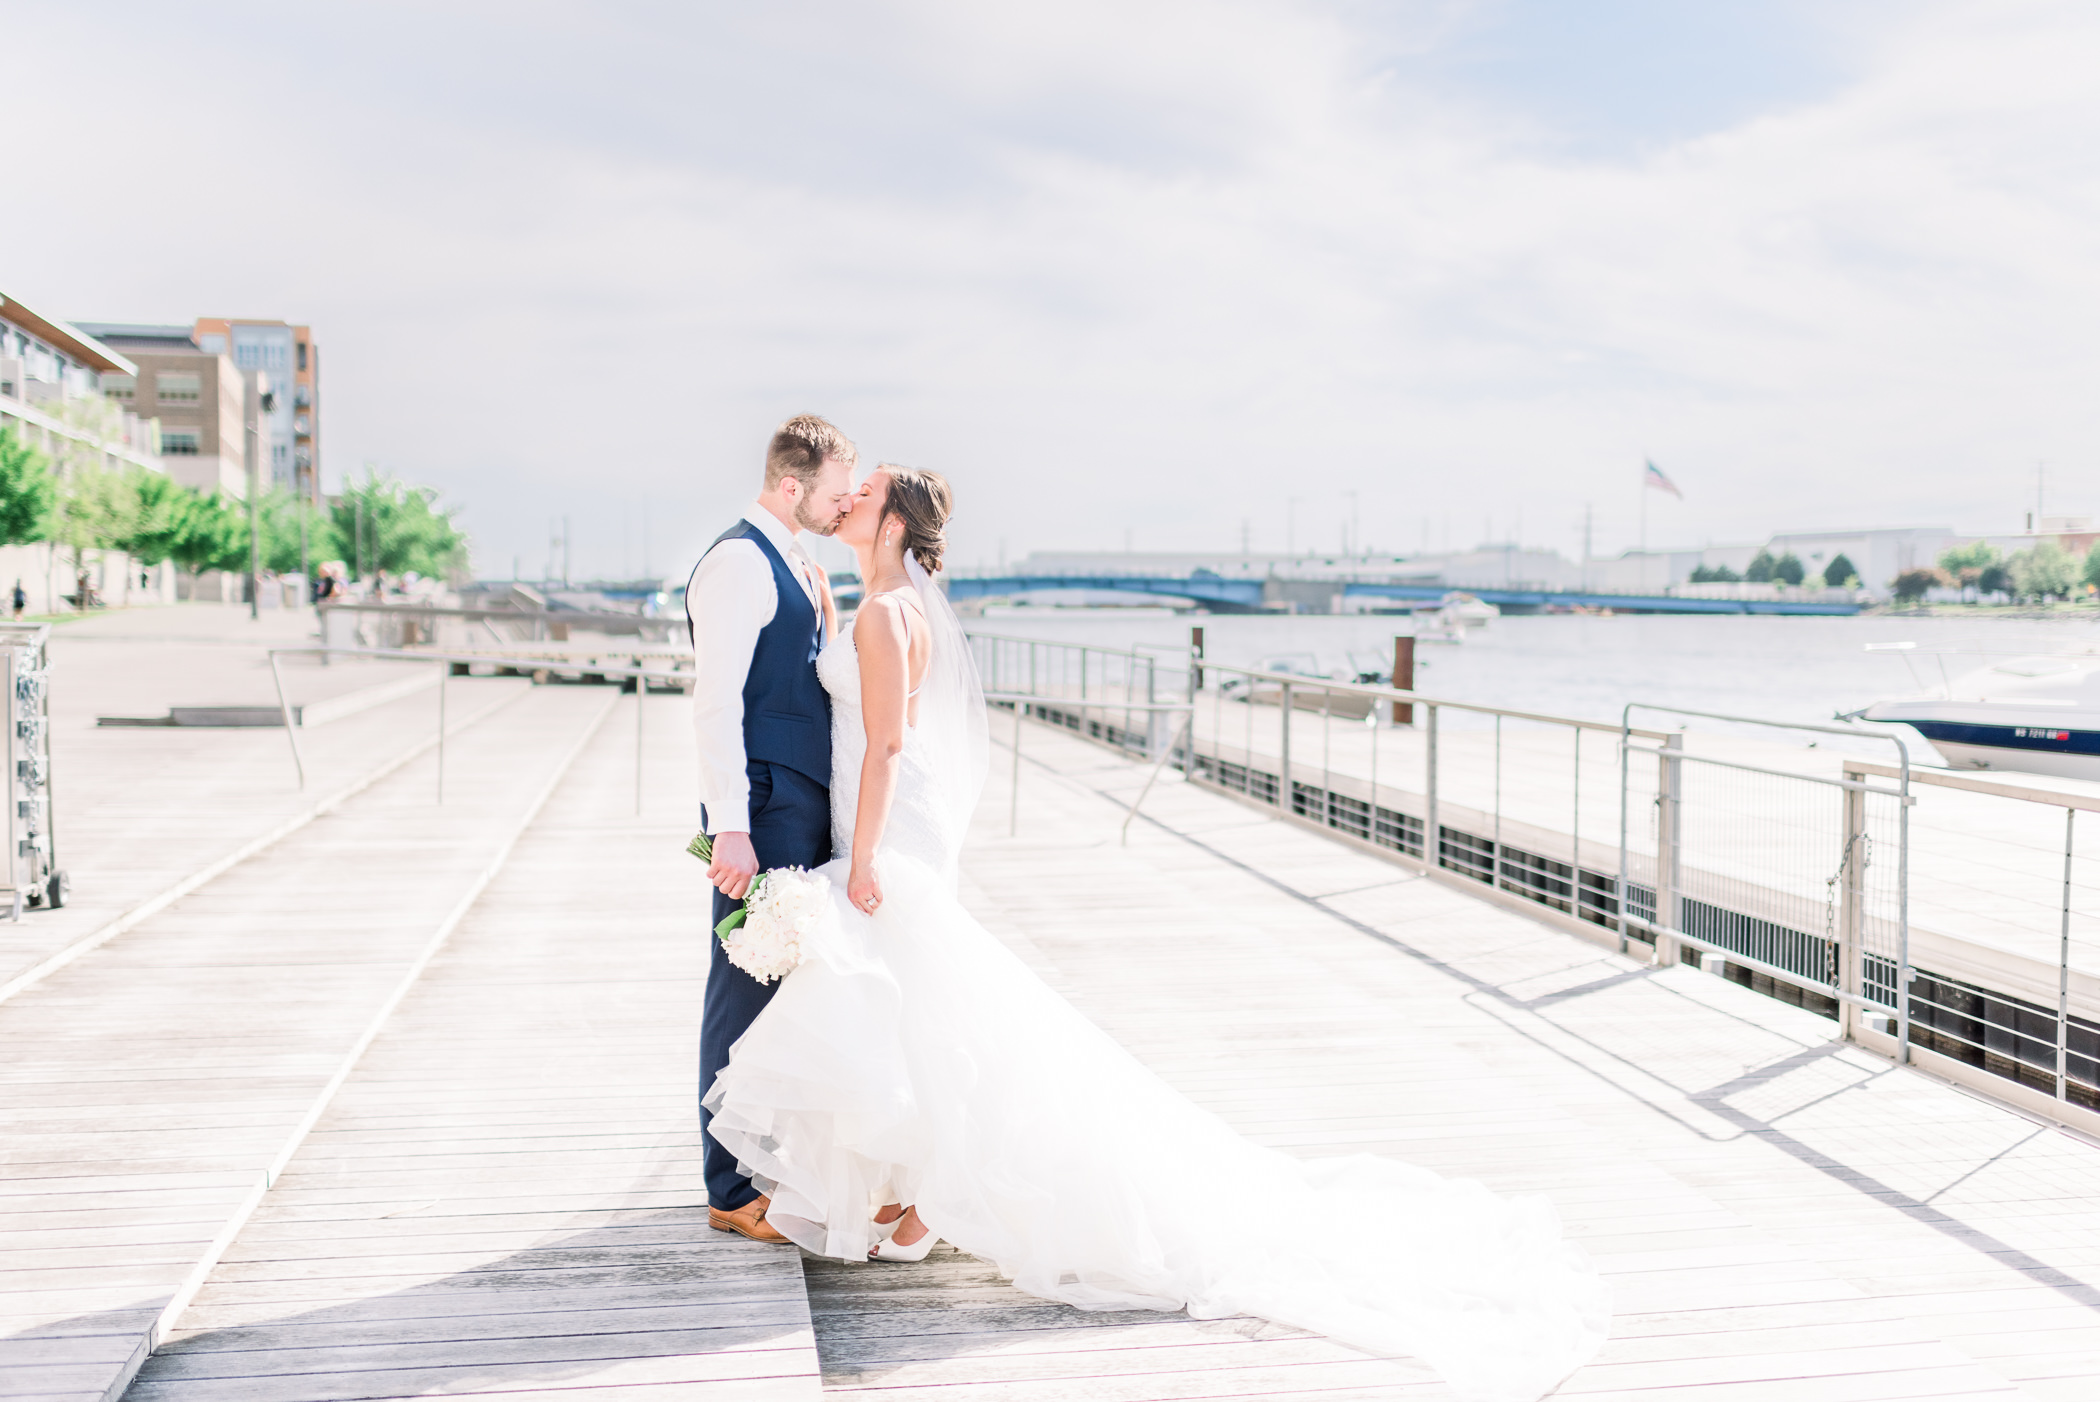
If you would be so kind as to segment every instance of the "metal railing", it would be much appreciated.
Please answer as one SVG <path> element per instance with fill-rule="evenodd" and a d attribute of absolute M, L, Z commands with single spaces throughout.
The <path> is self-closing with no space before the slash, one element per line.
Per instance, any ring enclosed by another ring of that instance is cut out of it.
<path fill-rule="evenodd" d="M 2100 797 L 1980 775 L 1914 769 L 1906 776 L 1915 804 L 1910 827 L 1920 850 L 1905 888 L 1922 927 L 1902 1009 L 1914 1045 L 2085 1109 L 2100 1110 L 2100 852 L 2080 851 L 2077 816 L 2100 814 Z M 1846 762 L 1847 778 L 1896 778 L 1890 767 L 1857 760 Z M 1950 926 L 1963 929 L 1970 939 L 1948 939 Z"/>
<path fill-rule="evenodd" d="M 275 687 L 281 722 L 289 744 L 299 787 L 305 788 L 306 770 L 279 658 L 296 655 L 343 656 L 437 664 L 436 804 L 444 804 L 447 722 L 447 680 L 453 677 L 470 675 L 469 667 L 488 664 L 542 681 L 563 667 L 544 658 L 527 655 L 504 657 L 478 652 L 451 653 L 422 650 L 351 648 L 312 645 L 269 649 L 267 655 Z M 637 816 L 642 810 L 645 772 L 644 719 L 650 683 L 682 690 L 682 678 L 669 669 L 605 666 L 594 662 L 587 665 L 571 665 L 565 670 L 576 671 L 582 680 L 598 682 L 616 680 L 636 695 L 634 804 Z"/>
<path fill-rule="evenodd" d="M 1786 723 L 1635 702 L 1622 710 L 1620 881 L 1626 891 L 1644 855 L 1632 835 L 1634 756 L 1651 755 L 1659 762 L 1652 845 L 1645 855 L 1649 914 L 1626 911 L 1626 923 L 1649 931 L 1660 964 L 1673 962 L 1687 946 L 1826 1001 L 1850 1032 L 1860 1009 L 1893 1009 L 1899 1060 L 1909 1060 L 1909 1016 L 1895 990 L 1910 985 L 1907 883 L 1911 764 L 1901 738 L 1824 725 Z M 1778 731 L 1887 743 L 1896 754 L 1893 788 L 1846 769 L 1836 777 L 1688 750 L 1679 731 L 1652 748 L 1635 743 L 1630 717 L 1638 710 Z M 1893 878 L 1875 853 L 1893 848 Z M 1686 840 L 1687 823 L 1705 828 Z"/>
<path fill-rule="evenodd" d="M 685 623 L 682 614 L 650 616 L 639 614 L 558 610 L 547 611 L 456 607 L 407 603 L 323 602 L 316 605 L 323 640 L 333 647 L 396 647 L 423 644 L 463 643 L 466 638 L 485 635 L 497 646 L 528 642 L 565 642 L 576 632 L 676 645 Z"/>
<path fill-rule="evenodd" d="M 1893 735 L 1658 707 L 1629 706 L 1616 726 L 1369 684 L 1219 663 L 1191 649 L 1103 647 L 976 634 L 977 659 L 996 697 L 1022 715 L 1044 720 L 1285 817 L 1450 880 L 1477 883 L 1665 965 L 1680 960 L 1839 1022 L 1845 1035 L 1909 1061 L 1914 1045 L 2079 1107 L 2100 1110 L 2100 844 L 2089 859 L 2076 851 L 2076 812 L 2100 813 L 2100 799 L 1916 768 Z M 1889 763 L 1771 741 L 1770 735 L 1889 745 Z M 1979 802 L 2032 813 L 2061 809 L 2055 828 L 1973 808 Z M 1930 866 L 1921 872 L 1912 855 L 1922 794 Z M 1174 712 L 1158 698 L 1180 693 L 1187 705 L 1186 728 L 1164 726 Z M 1671 728 L 1636 727 L 1636 710 L 1669 717 Z"/>

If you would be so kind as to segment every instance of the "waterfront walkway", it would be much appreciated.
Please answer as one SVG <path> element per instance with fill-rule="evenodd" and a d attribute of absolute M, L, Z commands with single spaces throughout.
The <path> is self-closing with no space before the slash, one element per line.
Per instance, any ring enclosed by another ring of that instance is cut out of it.
<path fill-rule="evenodd" d="M 448 1395 L 760 1399 L 841 1394 L 967 1402 L 1446 1395 L 1396 1366 L 1257 1322 L 1083 1313 L 1024 1297 L 946 1248 L 916 1268 L 820 1263 L 706 1230 L 692 1105 L 704 886 L 690 857 L 691 743 L 678 697 L 649 697 L 643 814 L 634 814 L 635 699 L 604 689 L 460 682 L 445 809 L 426 753 L 0 1003 L 0 1399 L 122 1396 L 156 1319 L 171 1330 L 128 1387 L 131 1398 L 254 1402 Z M 1120 847 L 1115 828 L 1144 771 L 1067 735 L 1029 728 L 1018 838 L 1006 836 L 1005 763 L 998 763 L 965 863 L 965 898 L 993 930 L 1151 1067 L 1252 1136 L 1296 1154 L 1378 1151 L 1551 1200 L 1612 1281 L 1619 1309 L 1615 1338 L 1564 1396 L 1774 1399 L 2090 1398 L 2100 1386 L 2100 1148 L 1830 1040 L 1832 1024 L 1686 967 L 1655 970 L 1170 778 Z M 281 732 L 217 735 L 262 804 L 291 786 Z M 80 772 L 153 753 L 74 731 L 59 757 Z M 1248 1232 L 1345 1229 L 1248 1203 Z M 429 697 L 395 701 L 391 744 L 425 736 Z"/>

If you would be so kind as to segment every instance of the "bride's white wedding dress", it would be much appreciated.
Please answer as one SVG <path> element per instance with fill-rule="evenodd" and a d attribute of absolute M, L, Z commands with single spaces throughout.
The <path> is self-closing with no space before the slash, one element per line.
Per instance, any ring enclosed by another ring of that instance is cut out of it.
<path fill-rule="evenodd" d="M 1541 1397 L 1600 1347 L 1608 1321 L 1607 1292 L 1542 1198 L 1508 1199 L 1394 1160 L 1361 1154 L 1304 1161 L 1253 1144 L 1170 1088 L 1070 1006 L 973 919 L 955 898 L 955 863 L 982 773 L 983 708 L 952 611 L 915 568 L 936 643 L 917 726 L 906 733 L 895 800 L 876 862 L 885 899 L 872 918 L 846 904 L 847 860 L 827 866 L 841 917 L 740 1040 L 708 1095 L 713 1131 L 772 1200 L 767 1220 L 812 1253 L 863 1262 L 876 1235 L 871 1213 L 883 1202 L 915 1204 L 928 1228 L 958 1248 L 992 1263 L 1022 1291 L 1087 1309 L 1184 1309 L 1201 1319 L 1250 1313 L 1379 1353 L 1423 1359 L 1467 1398 L 1511 1402 Z M 849 853 L 865 746 L 857 653 L 848 634 L 825 647 L 816 666 L 834 706 L 832 814 L 835 852 Z"/>

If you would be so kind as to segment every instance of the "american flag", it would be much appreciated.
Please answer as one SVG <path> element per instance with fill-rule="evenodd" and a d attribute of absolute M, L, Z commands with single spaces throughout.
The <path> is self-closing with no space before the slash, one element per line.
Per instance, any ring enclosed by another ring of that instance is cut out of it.
<path fill-rule="evenodd" d="M 1682 500 L 1682 494 L 1678 487 L 1651 461 L 1645 463 L 1644 486 L 1666 491 Z"/>

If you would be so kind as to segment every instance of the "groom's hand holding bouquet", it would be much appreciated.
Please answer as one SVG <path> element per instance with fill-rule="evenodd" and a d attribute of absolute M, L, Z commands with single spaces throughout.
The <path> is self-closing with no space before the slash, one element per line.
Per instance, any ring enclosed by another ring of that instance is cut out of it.
<path fill-rule="evenodd" d="M 759 870 L 758 860 L 748 832 L 724 832 L 714 835 L 707 874 L 708 881 L 730 899 L 739 900 L 745 897 Z"/>

